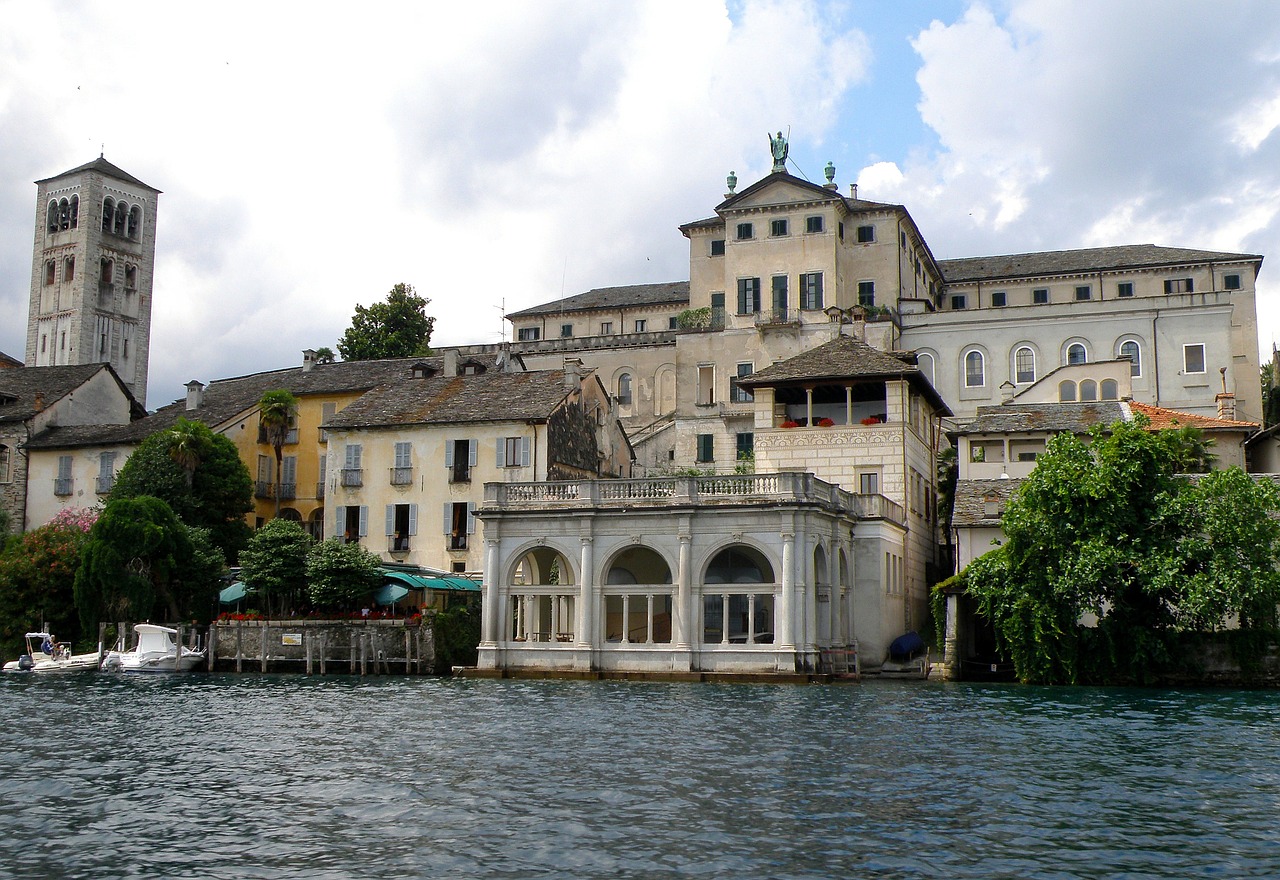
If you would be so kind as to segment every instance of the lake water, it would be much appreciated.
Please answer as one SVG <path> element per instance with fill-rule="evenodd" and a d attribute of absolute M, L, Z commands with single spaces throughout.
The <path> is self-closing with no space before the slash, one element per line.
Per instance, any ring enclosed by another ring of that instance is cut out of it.
<path fill-rule="evenodd" d="M 830 686 L 725 685 L 277 676 L 130 677 L 87 674 L 68 678 L 0 677 L 0 876 L 18 878 L 471 878 L 1217 878 L 1280 877 L 1280 693 L 1234 691 L 1147 691 L 891 682 Z"/>

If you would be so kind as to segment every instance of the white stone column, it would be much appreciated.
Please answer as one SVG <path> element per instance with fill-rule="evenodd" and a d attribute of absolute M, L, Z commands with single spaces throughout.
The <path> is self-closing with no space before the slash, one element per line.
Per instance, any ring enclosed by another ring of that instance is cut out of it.
<path fill-rule="evenodd" d="M 846 425 L 853 425 L 853 415 L 852 390 L 852 386 L 847 385 L 845 386 L 846 396 Z"/>
<path fill-rule="evenodd" d="M 690 534 L 679 534 L 678 564 L 676 598 L 674 603 L 675 615 L 675 641 L 677 650 L 688 650 L 691 646 L 692 613 L 691 580 L 692 576 L 691 565 L 691 546 L 692 538 Z"/>
<path fill-rule="evenodd" d="M 594 584 L 593 538 L 589 536 L 580 536 L 580 581 L 579 585 L 576 641 L 578 646 L 590 648 L 595 644 L 594 629 L 597 614 L 593 606 Z"/>
<path fill-rule="evenodd" d="M 498 664 L 497 649 L 498 637 L 500 628 L 502 593 L 500 586 L 501 573 L 500 542 L 496 537 L 486 539 L 483 590 L 482 634 L 478 654 L 478 666 L 482 668 L 496 668 Z"/>
<path fill-rule="evenodd" d="M 784 650 L 794 651 L 795 646 L 794 623 L 794 559 L 795 537 L 793 532 L 785 531 L 780 534 L 783 542 L 781 592 L 779 606 L 777 632 L 780 638 L 779 647 Z"/>
<path fill-rule="evenodd" d="M 813 390 L 810 386 L 805 388 L 806 400 L 806 425 L 811 428 L 814 425 L 813 416 Z"/>

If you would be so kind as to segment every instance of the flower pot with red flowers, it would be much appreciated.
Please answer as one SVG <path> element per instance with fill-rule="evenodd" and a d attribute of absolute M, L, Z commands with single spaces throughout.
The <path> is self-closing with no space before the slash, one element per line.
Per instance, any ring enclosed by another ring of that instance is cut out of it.
<path fill-rule="evenodd" d="M 834 426 L 834 422 L 832 418 L 824 417 L 817 421 L 817 425 L 821 427 L 829 427 Z"/>
<path fill-rule="evenodd" d="M 780 424 L 780 428 L 789 429 L 798 427 L 798 422 L 790 420 L 786 420 L 788 421 L 784 421 Z"/>

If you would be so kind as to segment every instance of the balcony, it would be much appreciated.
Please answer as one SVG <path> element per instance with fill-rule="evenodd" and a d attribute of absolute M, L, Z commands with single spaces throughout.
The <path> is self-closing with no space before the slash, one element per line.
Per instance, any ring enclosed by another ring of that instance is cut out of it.
<path fill-rule="evenodd" d="M 467 483 L 471 482 L 471 469 L 469 465 L 465 464 L 459 465 L 455 464 L 450 470 L 450 483 Z"/>
<path fill-rule="evenodd" d="M 270 481 L 264 481 L 260 480 L 255 482 L 255 498 L 262 499 L 269 499 L 273 498 L 273 483 Z"/>
<path fill-rule="evenodd" d="M 340 485 L 344 487 L 361 487 L 363 484 L 363 469 L 359 468 L 345 468 L 340 470 Z"/>
<path fill-rule="evenodd" d="M 73 492 L 73 478 L 55 478 L 54 483 L 54 494 L 58 496 L 70 496 Z"/>
<path fill-rule="evenodd" d="M 296 483 L 290 482 L 282 482 L 279 486 L 278 497 L 283 500 L 292 500 L 297 498 L 297 487 Z"/>
<path fill-rule="evenodd" d="M 318 500 L 324 500 L 326 493 L 326 481 L 322 480 L 316 483 L 315 494 L 315 498 Z"/>
<path fill-rule="evenodd" d="M 114 484 L 114 474 L 99 476 L 95 482 L 95 490 L 98 495 L 106 495 L 110 493 Z"/>
<path fill-rule="evenodd" d="M 782 308 L 774 308 L 760 311 L 755 317 L 755 323 L 757 327 L 764 326 L 794 324 L 799 324 L 801 320 L 799 310 Z"/>
<path fill-rule="evenodd" d="M 464 534 L 458 535 L 450 535 L 448 538 L 448 550 L 466 550 L 468 545 L 468 536 Z"/>
<path fill-rule="evenodd" d="M 291 427 L 287 434 L 283 445 L 294 445 L 298 443 L 298 429 L 295 427 Z M 268 439 L 266 430 L 264 426 L 259 425 L 258 434 L 258 444 L 269 444 L 270 440 Z"/>
<path fill-rule="evenodd" d="M 394 486 L 402 486 L 411 485 L 413 481 L 413 467 L 392 467 L 390 470 L 390 484 Z"/>
<path fill-rule="evenodd" d="M 410 538 L 406 536 L 393 535 L 388 537 L 388 552 L 394 554 L 402 554 L 410 552 L 411 548 L 410 543 Z"/>

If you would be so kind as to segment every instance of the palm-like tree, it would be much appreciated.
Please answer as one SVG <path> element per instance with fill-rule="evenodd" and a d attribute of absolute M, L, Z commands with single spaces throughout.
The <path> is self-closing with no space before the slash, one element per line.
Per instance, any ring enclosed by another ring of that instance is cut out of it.
<path fill-rule="evenodd" d="M 276 463 L 274 490 L 275 502 L 275 517 L 279 518 L 280 506 L 280 487 L 282 471 L 282 449 L 288 437 L 291 421 L 298 403 L 297 399 L 290 391 L 281 389 L 265 392 L 259 400 L 260 418 L 260 425 L 264 432 L 266 441 L 273 447 Z"/>
<path fill-rule="evenodd" d="M 208 449 L 208 441 L 202 430 L 203 425 L 180 417 L 168 433 L 168 452 L 173 461 L 183 469 L 188 488 L 192 485 L 194 472 Z"/>

